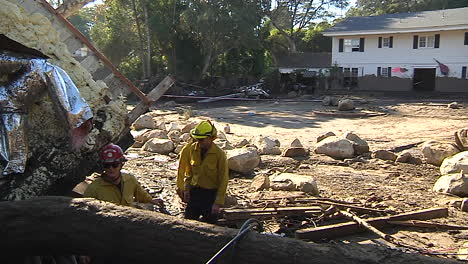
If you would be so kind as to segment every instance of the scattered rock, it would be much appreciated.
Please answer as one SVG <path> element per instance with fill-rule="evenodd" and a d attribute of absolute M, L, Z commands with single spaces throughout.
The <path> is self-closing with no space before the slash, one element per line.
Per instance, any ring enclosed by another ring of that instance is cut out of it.
<path fill-rule="evenodd" d="M 459 172 L 462 170 L 468 172 L 468 151 L 464 151 L 451 156 L 444 159 L 440 167 L 440 171 L 442 175 Z"/>
<path fill-rule="evenodd" d="M 342 99 L 344 100 L 340 100 L 338 104 L 338 110 L 341 111 L 350 111 L 355 109 L 354 102 L 350 99 Z"/>
<path fill-rule="evenodd" d="M 350 158 L 354 157 L 354 151 L 353 142 L 347 139 L 341 139 L 335 136 L 331 136 L 317 143 L 314 151 L 318 154 L 324 154 L 333 158 L 338 159 Z"/>
<path fill-rule="evenodd" d="M 196 122 L 191 122 L 187 124 L 181 129 L 181 133 L 189 133 L 190 131 L 191 130 L 195 128 L 198 123 Z"/>
<path fill-rule="evenodd" d="M 250 144 L 250 142 L 246 139 L 242 139 L 242 140 L 234 144 L 234 147 L 237 148 L 241 148 Z"/>
<path fill-rule="evenodd" d="M 222 139 L 217 139 L 213 142 L 222 149 L 225 150 L 230 150 L 234 149 L 230 144 L 228 140 Z"/>
<path fill-rule="evenodd" d="M 171 132 L 169 131 L 180 130 L 177 123 L 173 122 L 170 123 L 170 124 L 166 126 L 166 131 Z"/>
<path fill-rule="evenodd" d="M 167 137 L 173 141 L 174 145 L 176 145 L 180 143 L 181 139 L 180 140 L 181 134 L 181 132 L 177 130 L 173 130 L 169 132 L 168 131 Z"/>
<path fill-rule="evenodd" d="M 336 136 L 336 134 L 332 132 L 327 132 L 324 134 L 322 134 L 318 136 L 316 141 L 317 143 L 328 137 L 332 136 Z"/>
<path fill-rule="evenodd" d="M 258 175 L 253 178 L 250 186 L 254 191 L 258 191 L 266 189 L 270 187 L 270 184 L 269 177 L 264 175 Z"/>
<path fill-rule="evenodd" d="M 308 151 L 304 148 L 295 148 L 291 147 L 284 150 L 281 155 L 285 157 L 297 157 L 306 156 L 308 155 Z"/>
<path fill-rule="evenodd" d="M 465 199 L 464 198 L 461 204 L 461 207 L 460 207 L 463 212 L 468 212 L 468 198 Z"/>
<path fill-rule="evenodd" d="M 231 132 L 229 124 L 226 124 L 223 129 L 226 134 L 230 134 Z"/>
<path fill-rule="evenodd" d="M 339 102 L 339 99 L 335 97 L 329 96 L 325 96 L 323 100 L 322 101 L 322 105 L 327 106 L 338 106 Z"/>
<path fill-rule="evenodd" d="M 274 190 L 302 191 L 310 194 L 315 195 L 319 194 L 317 184 L 315 180 L 312 176 L 289 173 L 280 173 L 282 174 L 277 174 L 270 176 L 270 187 Z"/>
<path fill-rule="evenodd" d="M 167 139 L 168 139 L 167 132 L 163 130 L 155 129 L 148 131 L 145 133 L 137 137 L 135 140 L 140 142 L 145 143 L 150 139 L 154 138 Z"/>
<path fill-rule="evenodd" d="M 253 143 L 258 147 L 258 151 L 260 155 L 280 155 L 281 153 L 280 147 L 280 143 L 278 139 L 267 136 L 263 136 L 261 135 L 259 136 L 254 138 Z"/>
<path fill-rule="evenodd" d="M 461 172 L 460 173 L 456 173 L 444 175 L 439 178 L 434 185 L 433 190 L 437 192 L 449 193 L 455 195 L 462 197 L 468 197 L 468 177 Z"/>
<path fill-rule="evenodd" d="M 353 144 L 354 150 L 356 155 L 361 155 L 361 154 L 369 152 L 369 146 L 367 142 L 359 137 L 359 136 L 351 132 L 348 132 L 344 134 L 344 138 L 345 138 L 353 142 L 354 146 Z"/>
<path fill-rule="evenodd" d="M 426 158 L 427 162 L 428 163 L 433 165 L 440 166 L 445 158 L 449 157 L 461 151 L 453 144 L 448 142 L 441 142 L 432 140 L 424 143 L 421 148 L 425 158 Z"/>
<path fill-rule="evenodd" d="M 156 122 L 154 121 L 152 116 L 148 114 L 146 114 L 137 118 L 135 122 L 132 124 L 132 128 L 135 130 L 148 129 L 155 129 L 157 126 Z"/>
<path fill-rule="evenodd" d="M 397 155 L 394 153 L 390 151 L 386 150 L 376 150 L 378 151 L 374 151 L 371 156 L 373 158 L 384 160 L 387 160 L 394 161 L 397 159 Z"/>
<path fill-rule="evenodd" d="M 246 148 L 242 148 L 230 150 L 226 151 L 228 159 L 228 165 L 231 170 L 241 173 L 246 174 L 252 172 L 259 164 L 261 159 L 256 148 L 248 147 Z"/>
<path fill-rule="evenodd" d="M 174 145 L 172 141 L 168 139 L 152 138 L 147 141 L 143 146 L 143 150 L 166 155 L 170 153 L 170 152 L 174 150 Z"/>
<path fill-rule="evenodd" d="M 405 163 L 409 163 L 412 158 L 412 156 L 410 152 L 407 152 L 405 151 L 403 152 L 397 156 L 396 160 L 395 160 L 396 162 Z"/>

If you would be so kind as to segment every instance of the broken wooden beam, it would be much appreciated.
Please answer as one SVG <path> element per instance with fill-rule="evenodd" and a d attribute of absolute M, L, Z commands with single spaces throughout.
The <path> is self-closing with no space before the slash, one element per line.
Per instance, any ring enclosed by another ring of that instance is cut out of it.
<path fill-rule="evenodd" d="M 73 199 L 65 197 L 40 197 L 35 199 L 7 202 L 0 202 L 0 247 L 3 251 L 0 255 L 0 263 L 16 263 L 21 254 L 42 255 L 94 255 L 114 258 L 112 264 L 129 263 L 137 263 L 142 264 L 160 262 L 165 259 L 178 263 L 204 263 L 219 251 L 229 241 L 238 234 L 238 230 L 213 225 L 154 212 L 120 206 L 88 198 Z M 262 264 L 277 263 L 287 263 L 306 264 L 313 260 L 313 264 L 340 263 L 362 263 L 375 264 L 412 263 L 437 264 L 458 262 L 447 259 L 441 259 L 396 251 L 384 247 L 372 245 L 364 245 L 356 243 L 313 244 L 294 239 L 260 234 L 250 230 L 241 240 L 237 241 L 235 255 L 223 255 L 216 260 L 218 264 L 231 263 L 234 256 L 236 263 Z"/>
<path fill-rule="evenodd" d="M 152 102 L 156 101 L 174 84 L 175 80 L 170 76 L 167 76 L 146 96 L 150 102 Z M 128 120 L 130 124 L 134 122 L 139 116 L 143 114 L 147 111 L 149 107 L 148 103 L 143 102 L 139 102 L 135 107 L 129 114 L 128 116 Z"/>
<path fill-rule="evenodd" d="M 389 242 L 391 242 L 395 240 L 392 236 L 385 233 L 379 230 L 371 225 L 365 220 L 349 212 L 344 211 L 340 210 L 339 213 L 349 219 L 354 221 L 360 225 L 361 226 L 372 232 L 385 240 Z"/>
<path fill-rule="evenodd" d="M 387 221 L 388 224 L 394 225 L 409 226 L 413 227 L 432 228 L 448 229 L 457 230 L 464 230 L 468 229 L 468 226 L 457 225 L 447 224 L 435 223 L 426 221 L 416 220 L 407 220 L 405 221 Z"/>
<path fill-rule="evenodd" d="M 313 228 L 309 228 L 297 230 L 295 234 L 295 238 L 314 241 L 319 241 L 323 239 L 330 239 L 358 233 L 363 231 L 357 223 L 353 222 L 346 222 L 348 223 L 343 223 Z M 376 228 L 382 228 L 389 225 L 386 221 L 409 220 L 426 220 L 435 218 L 446 217 L 448 216 L 448 208 L 429 208 L 431 209 L 426 209 L 389 216 L 366 219 L 367 222 Z"/>
<path fill-rule="evenodd" d="M 224 95 L 222 96 L 214 97 L 206 99 L 200 100 L 199 99 L 198 103 L 206 103 L 213 102 L 229 98 L 236 98 L 241 97 L 245 95 L 244 93 L 236 93 L 234 94 Z"/>
<path fill-rule="evenodd" d="M 317 200 L 312 202 L 313 203 L 323 204 L 332 205 L 339 208 L 348 208 L 353 210 L 357 212 L 372 213 L 377 213 L 384 214 L 388 213 L 387 211 L 378 209 L 368 208 L 354 205 L 350 204 L 345 204 L 334 202 Z"/>
<path fill-rule="evenodd" d="M 274 216 L 282 217 L 287 216 L 310 215 L 314 215 L 319 214 L 323 211 L 320 206 L 309 206 L 305 207 L 285 207 L 263 208 L 258 208 L 236 209 L 224 209 L 223 211 L 224 219 L 229 220 L 239 220 L 253 218 L 257 218 L 261 219 L 270 218 Z"/>

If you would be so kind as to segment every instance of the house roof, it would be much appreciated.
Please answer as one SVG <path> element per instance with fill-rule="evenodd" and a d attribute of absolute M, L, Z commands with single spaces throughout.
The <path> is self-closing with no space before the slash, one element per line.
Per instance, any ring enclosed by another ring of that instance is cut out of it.
<path fill-rule="evenodd" d="M 324 68 L 331 67 L 331 63 L 332 59 L 331 53 L 329 52 L 317 53 L 308 52 L 304 53 L 294 53 L 282 56 L 278 58 L 278 65 L 277 63 L 278 68 Z"/>
<path fill-rule="evenodd" d="M 376 16 L 354 17 L 350 17 L 330 28 L 324 31 L 324 35 L 330 36 L 343 34 L 344 35 L 352 33 L 366 33 L 368 34 L 386 32 L 392 33 L 397 32 L 402 32 L 435 31 L 441 30 L 468 29 L 468 7 L 463 8 L 449 9 L 442 10 L 426 11 L 407 13 L 402 13 L 388 14 Z"/>

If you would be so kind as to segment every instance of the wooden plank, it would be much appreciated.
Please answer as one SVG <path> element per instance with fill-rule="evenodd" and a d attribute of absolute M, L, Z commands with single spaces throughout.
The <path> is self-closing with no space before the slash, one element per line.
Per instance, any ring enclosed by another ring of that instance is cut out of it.
<path fill-rule="evenodd" d="M 152 102 L 156 101 L 174 84 L 175 80 L 170 76 L 166 76 L 150 93 L 146 96 L 148 100 Z M 136 105 L 136 106 L 129 114 L 128 116 L 130 124 L 134 122 L 139 116 L 143 114 L 148 110 L 149 106 L 146 102 L 141 102 Z"/>
<path fill-rule="evenodd" d="M 344 223 L 331 225 L 314 228 L 309 228 L 297 230 L 294 236 L 298 239 L 317 241 L 324 239 L 330 239 L 353 234 L 364 231 L 357 223 L 353 222 Z M 448 216 L 448 208 L 431 208 L 390 216 L 366 219 L 367 222 L 376 228 L 382 228 L 389 225 L 386 221 L 411 220 L 426 220 L 435 218 L 446 217 Z"/>
<path fill-rule="evenodd" d="M 407 220 L 405 221 L 387 221 L 388 224 L 394 225 L 409 226 L 413 227 L 434 228 L 448 229 L 457 230 L 464 230 L 468 229 L 468 226 L 457 225 L 447 224 L 434 223 L 432 222 L 417 220 Z"/>
<path fill-rule="evenodd" d="M 226 220 L 234 220 L 247 219 L 252 217 L 257 218 L 269 218 L 275 216 L 286 216 L 301 215 L 320 214 L 322 211 L 321 207 L 317 206 L 308 206 L 306 207 L 289 207 L 267 208 L 258 208 L 236 209 L 227 209 L 223 210 L 223 215 Z"/>
<path fill-rule="evenodd" d="M 375 213 L 379 213 L 384 214 L 388 213 L 387 211 L 378 209 L 368 208 L 354 205 L 348 204 L 343 204 L 335 202 L 316 200 L 318 201 L 313 201 L 312 203 L 324 204 L 331 205 L 335 206 L 339 208 L 347 208 L 355 210 L 354 211 L 361 212 L 370 213 L 368 212 Z"/>

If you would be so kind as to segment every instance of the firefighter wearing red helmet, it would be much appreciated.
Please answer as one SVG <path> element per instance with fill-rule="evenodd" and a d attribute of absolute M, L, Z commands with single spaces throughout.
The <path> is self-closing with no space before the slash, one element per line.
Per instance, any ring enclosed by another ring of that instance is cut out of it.
<path fill-rule="evenodd" d="M 164 206 L 162 199 L 153 199 L 142 187 L 134 176 L 120 171 L 127 160 L 120 146 L 110 143 L 102 148 L 99 153 L 99 161 L 103 172 L 93 183 L 89 185 L 84 194 L 85 197 L 90 197 L 120 205 L 129 206 L 133 206 L 134 201 L 145 203 L 151 203 L 157 205 L 162 209 Z"/>
<path fill-rule="evenodd" d="M 95 181 L 88 186 L 83 196 L 109 202 L 119 205 L 134 207 L 133 206 L 134 201 L 145 203 L 151 203 L 158 206 L 161 212 L 168 214 L 161 199 L 153 199 L 148 192 L 144 190 L 136 178 L 132 175 L 121 172 L 122 167 L 127 160 L 120 146 L 110 143 L 102 148 L 99 153 L 99 162 L 103 172 Z M 94 263 L 112 263 L 111 259 L 101 259 L 98 257 L 92 257 Z M 80 256 L 80 263 L 88 264 L 91 263 L 91 256 Z"/>
<path fill-rule="evenodd" d="M 229 178 L 227 158 L 225 152 L 213 142 L 217 135 L 217 131 L 214 125 L 209 121 L 201 121 L 190 133 L 194 141 L 187 144 L 181 151 L 180 155 L 177 179 L 177 193 L 182 200 L 187 203 L 185 210 L 185 219 L 199 220 L 210 223 L 216 223 L 220 212 L 220 208 L 224 205 L 225 197 Z"/>

